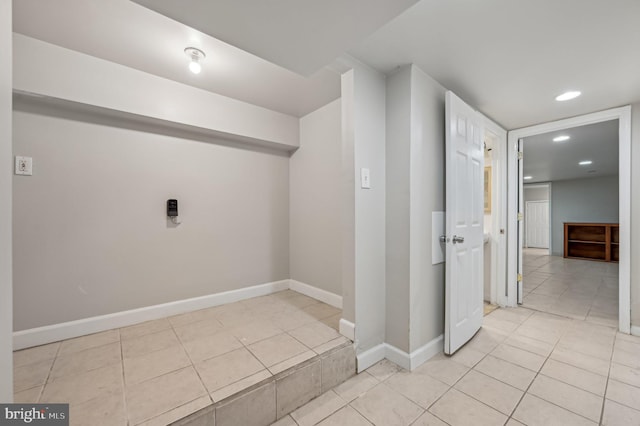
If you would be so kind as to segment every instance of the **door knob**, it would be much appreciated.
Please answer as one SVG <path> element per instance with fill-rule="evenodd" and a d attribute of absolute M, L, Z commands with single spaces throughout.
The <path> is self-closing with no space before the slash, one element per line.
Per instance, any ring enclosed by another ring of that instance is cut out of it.
<path fill-rule="evenodd" d="M 455 236 L 452 237 L 452 241 L 454 244 L 459 243 L 463 243 L 464 241 L 464 237 L 460 236 L 453 235 Z"/>

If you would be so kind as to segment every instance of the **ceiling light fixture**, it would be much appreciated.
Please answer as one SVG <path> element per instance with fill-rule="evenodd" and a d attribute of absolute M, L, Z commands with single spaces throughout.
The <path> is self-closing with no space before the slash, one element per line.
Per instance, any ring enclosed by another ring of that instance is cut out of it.
<path fill-rule="evenodd" d="M 561 135 L 563 136 L 558 136 L 554 138 L 553 137 L 553 142 L 562 142 L 570 139 L 570 136 L 566 135 Z"/>
<path fill-rule="evenodd" d="M 201 71 L 201 66 L 200 61 L 206 57 L 205 53 L 201 50 L 194 47 L 188 47 L 184 49 L 185 54 L 189 57 L 191 61 L 189 64 L 189 70 L 193 73 L 198 75 Z"/>
<path fill-rule="evenodd" d="M 568 91 L 558 96 L 554 99 L 557 101 L 565 101 L 570 100 L 576 98 L 581 95 L 581 91 Z"/>
<path fill-rule="evenodd" d="M 590 160 L 583 160 L 585 161 L 581 161 L 580 160 L 579 165 L 591 165 L 592 163 L 592 161 Z"/>
<path fill-rule="evenodd" d="M 526 180 L 531 180 L 532 178 L 532 176 L 524 176 L 523 179 Z"/>

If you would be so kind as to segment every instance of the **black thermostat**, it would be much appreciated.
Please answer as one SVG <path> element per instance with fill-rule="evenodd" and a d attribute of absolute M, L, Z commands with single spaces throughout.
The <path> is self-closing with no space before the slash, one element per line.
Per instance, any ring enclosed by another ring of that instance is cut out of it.
<path fill-rule="evenodd" d="M 167 216 L 170 217 L 177 217 L 178 215 L 178 201 L 175 199 L 171 199 L 167 200 Z"/>

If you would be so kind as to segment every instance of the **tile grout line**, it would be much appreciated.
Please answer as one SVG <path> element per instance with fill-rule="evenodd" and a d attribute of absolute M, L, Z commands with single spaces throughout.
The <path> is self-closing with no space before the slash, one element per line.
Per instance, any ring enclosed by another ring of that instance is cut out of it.
<path fill-rule="evenodd" d="M 540 374 L 542 370 L 558 345 L 560 341 L 567 331 L 566 328 L 561 335 L 557 340 L 552 349 L 546 357 L 544 361 L 529 384 L 518 402 L 515 406 L 511 414 L 508 418 L 507 422 L 512 419 L 512 417 L 516 421 L 520 421 L 514 418 L 513 417 L 517 409 L 526 395 L 529 394 L 529 391 L 532 385 Z M 536 395 L 530 394 L 534 396 Z"/>
<path fill-rule="evenodd" d="M 618 338 L 618 334 L 616 330 L 610 358 L 609 363 L 609 368 L 606 381 L 605 386 L 602 403 L 600 419 L 599 420 L 599 424 L 602 425 L 603 423 L 605 406 L 606 404 L 608 387 L 610 378 L 614 355 L 616 343 Z"/>
<path fill-rule="evenodd" d="M 46 378 L 42 386 L 42 388 L 39 392 L 38 397 L 35 402 L 40 402 L 41 399 L 44 394 L 45 387 L 48 385 L 51 374 L 52 374 L 53 368 L 59 355 L 62 345 L 63 341 L 59 341 L 58 348 L 56 349 L 56 353 L 53 359 Z"/>
<path fill-rule="evenodd" d="M 200 374 L 200 373 L 196 367 L 194 362 L 184 344 L 182 340 L 176 331 L 174 325 L 169 321 L 170 326 L 172 331 L 178 340 L 182 348 L 186 354 L 191 364 L 191 366 L 195 372 L 201 384 L 205 390 L 210 401 L 212 405 L 215 404 L 212 397 L 210 392 Z M 216 321 L 221 322 L 216 319 Z"/>
<path fill-rule="evenodd" d="M 560 408 L 573 414 L 588 420 L 592 422 L 594 422 L 593 420 L 581 414 L 575 412 L 565 407 L 561 406 L 542 397 L 536 396 L 538 395 L 531 394 L 531 395 L 544 401 L 550 404 Z M 540 375 L 543 368 L 546 363 L 551 357 L 551 355 L 560 341 L 562 337 L 564 337 L 564 333 L 563 332 L 563 336 L 559 338 L 558 341 L 554 347 L 554 348 L 541 367 L 539 372 L 536 375 L 527 389 L 527 390 L 523 396 L 529 393 L 529 389 L 537 377 Z M 606 398 L 606 386 L 605 389 L 605 396 L 601 397 L 603 398 L 603 405 Z M 564 384 L 566 384 L 573 387 L 577 389 L 584 390 L 576 387 L 567 383 Z M 563 381 L 556 379 L 554 379 L 560 381 L 561 383 L 565 383 Z M 572 320 L 572 322 L 575 321 L 581 321 L 579 320 Z M 565 334 L 568 330 L 568 328 L 565 332 Z M 547 377 L 547 376 L 543 374 L 543 376 Z M 521 401 L 518 404 L 519 407 Z M 614 339 L 614 343 L 615 345 L 615 341 Z M 593 357 L 596 358 L 598 357 Z M 578 368 L 580 367 L 575 367 Z M 589 391 L 584 391 L 587 392 Z M 600 395 L 595 395 L 598 396 Z"/>
<path fill-rule="evenodd" d="M 122 340 L 121 329 L 117 329 L 118 333 L 119 340 L 120 346 L 120 351 L 122 371 L 121 376 L 122 383 L 122 387 L 123 407 L 127 426 L 131 425 L 127 401 L 127 388 L 125 380 L 124 356 L 123 349 Z"/>

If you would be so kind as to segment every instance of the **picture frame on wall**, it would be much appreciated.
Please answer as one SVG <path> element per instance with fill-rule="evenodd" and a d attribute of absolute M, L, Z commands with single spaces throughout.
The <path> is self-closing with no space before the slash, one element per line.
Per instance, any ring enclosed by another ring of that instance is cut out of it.
<path fill-rule="evenodd" d="M 492 185 L 491 178 L 491 166 L 486 166 L 484 169 L 484 214 L 491 214 L 491 189 Z"/>

